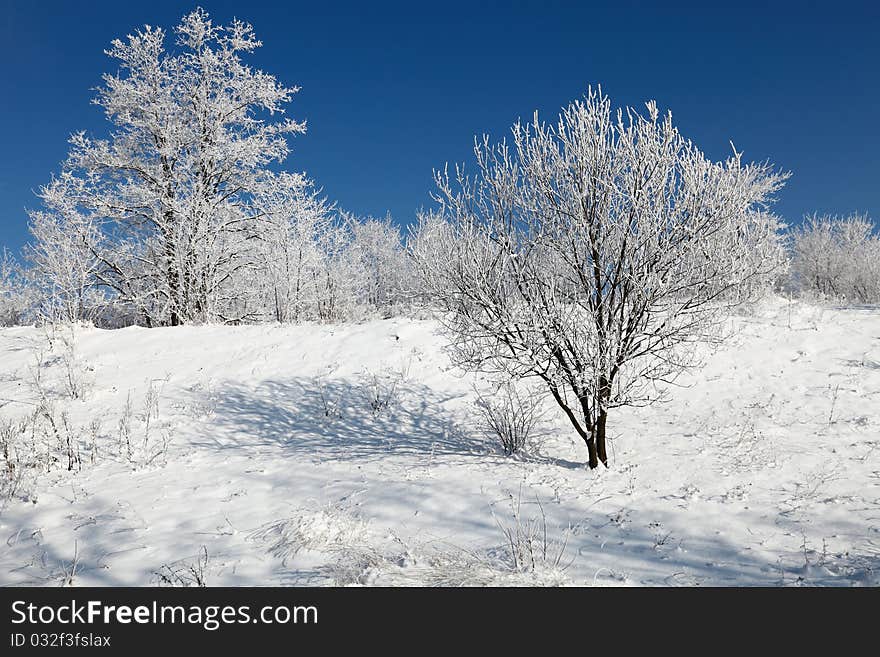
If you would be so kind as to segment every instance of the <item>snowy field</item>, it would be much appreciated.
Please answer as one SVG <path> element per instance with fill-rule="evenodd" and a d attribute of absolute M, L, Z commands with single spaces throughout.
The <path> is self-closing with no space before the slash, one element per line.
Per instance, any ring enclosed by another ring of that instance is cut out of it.
<path fill-rule="evenodd" d="M 610 468 L 586 469 L 586 449 L 550 402 L 531 454 L 507 458 L 483 432 L 473 404 L 479 379 L 449 367 L 434 322 L 397 319 L 342 326 L 201 326 L 123 330 L 10 328 L 0 330 L 0 425 L 14 457 L 35 467 L 7 475 L 0 524 L 0 585 L 513 585 L 880 585 L 880 308 L 832 309 L 778 300 L 731 320 L 736 336 L 670 392 L 669 402 L 648 408 L 616 410 L 610 418 Z"/>

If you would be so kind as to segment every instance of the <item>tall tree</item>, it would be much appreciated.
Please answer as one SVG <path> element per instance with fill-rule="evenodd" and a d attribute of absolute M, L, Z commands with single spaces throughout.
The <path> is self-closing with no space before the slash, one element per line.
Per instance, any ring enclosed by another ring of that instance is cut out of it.
<path fill-rule="evenodd" d="M 40 192 L 48 213 L 60 213 L 70 206 L 100 229 L 101 242 L 88 245 L 99 264 L 95 280 L 135 307 L 152 324 L 227 319 L 224 293 L 238 273 L 252 264 L 248 254 L 263 213 L 254 197 L 274 179 L 269 167 L 285 160 L 289 152 L 287 137 L 305 131 L 304 123 L 278 116 L 299 88 L 283 86 L 271 75 L 248 67 L 241 59 L 261 45 L 249 24 L 236 20 L 226 26 L 215 26 L 202 8 L 188 14 L 175 29 L 176 49 L 166 52 L 164 30 L 149 26 L 113 43 L 106 53 L 120 63 L 118 74 L 107 74 L 94 102 L 101 107 L 114 127 L 107 139 L 93 139 L 80 132 L 71 138 L 71 151 L 62 173 Z"/>

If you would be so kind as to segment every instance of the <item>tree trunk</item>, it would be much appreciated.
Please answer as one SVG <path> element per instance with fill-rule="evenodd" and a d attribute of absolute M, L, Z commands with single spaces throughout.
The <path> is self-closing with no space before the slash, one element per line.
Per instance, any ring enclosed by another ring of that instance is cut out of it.
<path fill-rule="evenodd" d="M 180 277 L 178 272 L 172 261 L 165 273 L 167 283 L 169 291 L 168 294 L 171 306 L 169 322 L 170 326 L 177 326 L 181 324 L 181 318 L 179 310 L 180 306 Z"/>
<path fill-rule="evenodd" d="M 583 418 L 586 423 L 586 428 L 583 426 L 556 387 L 548 380 L 550 384 L 550 390 L 558 405 L 564 410 L 572 425 L 583 440 L 587 446 L 589 458 L 588 462 L 591 469 L 598 467 L 599 461 L 599 454 L 597 450 L 595 426 L 590 421 L 591 418 L 589 405 L 586 396 L 579 396 L 580 403 L 582 408 Z M 604 455 L 604 430 L 603 433 L 603 450 L 602 454 Z"/>
<path fill-rule="evenodd" d="M 596 440 L 597 454 L 600 461 L 608 468 L 608 462 L 606 448 L 606 439 L 607 403 L 611 396 L 612 390 L 612 383 L 615 371 L 609 377 L 604 374 L 600 375 L 599 380 L 598 395 L 595 401 L 595 406 L 597 413 L 596 421 L 594 429 L 594 433 Z"/>
<path fill-rule="evenodd" d="M 608 462 L 606 448 L 606 429 L 607 411 L 603 410 L 599 413 L 596 426 L 596 450 L 598 458 L 607 468 L 608 466 Z"/>
<path fill-rule="evenodd" d="M 591 469 L 597 468 L 599 462 L 595 439 L 592 437 L 584 438 L 588 449 L 589 459 L 589 465 Z"/>

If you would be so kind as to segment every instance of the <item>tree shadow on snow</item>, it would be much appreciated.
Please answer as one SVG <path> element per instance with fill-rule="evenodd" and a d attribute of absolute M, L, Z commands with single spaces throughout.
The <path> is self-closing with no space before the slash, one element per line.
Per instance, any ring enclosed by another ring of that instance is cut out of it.
<path fill-rule="evenodd" d="M 210 435 L 206 430 L 202 443 L 215 447 L 247 450 L 256 447 L 280 447 L 286 451 L 341 460 L 375 459 L 390 455 L 486 455 L 495 451 L 487 441 L 479 439 L 459 425 L 444 404 L 452 399 L 420 384 L 398 383 L 391 394 L 385 389 L 378 392 L 360 381 L 294 378 L 287 380 L 267 380 L 252 388 L 230 383 L 213 390 Z"/>

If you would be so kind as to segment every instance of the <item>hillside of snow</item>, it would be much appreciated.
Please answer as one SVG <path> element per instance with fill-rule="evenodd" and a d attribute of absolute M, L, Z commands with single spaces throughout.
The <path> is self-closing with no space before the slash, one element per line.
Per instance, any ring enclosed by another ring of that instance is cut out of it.
<path fill-rule="evenodd" d="M 586 469 L 586 449 L 549 400 L 536 443 L 525 456 L 506 457 L 485 432 L 472 402 L 486 381 L 450 367 L 435 322 L 398 319 L 339 326 L 191 326 L 159 329 L 11 328 L 0 330 L 0 436 L 8 453 L 0 515 L 0 585 L 469 585 L 880 585 L 880 308 L 822 308 L 779 300 L 730 321 L 735 336 L 669 392 L 669 401 L 648 408 L 616 409 L 610 417 L 610 468 Z"/>

